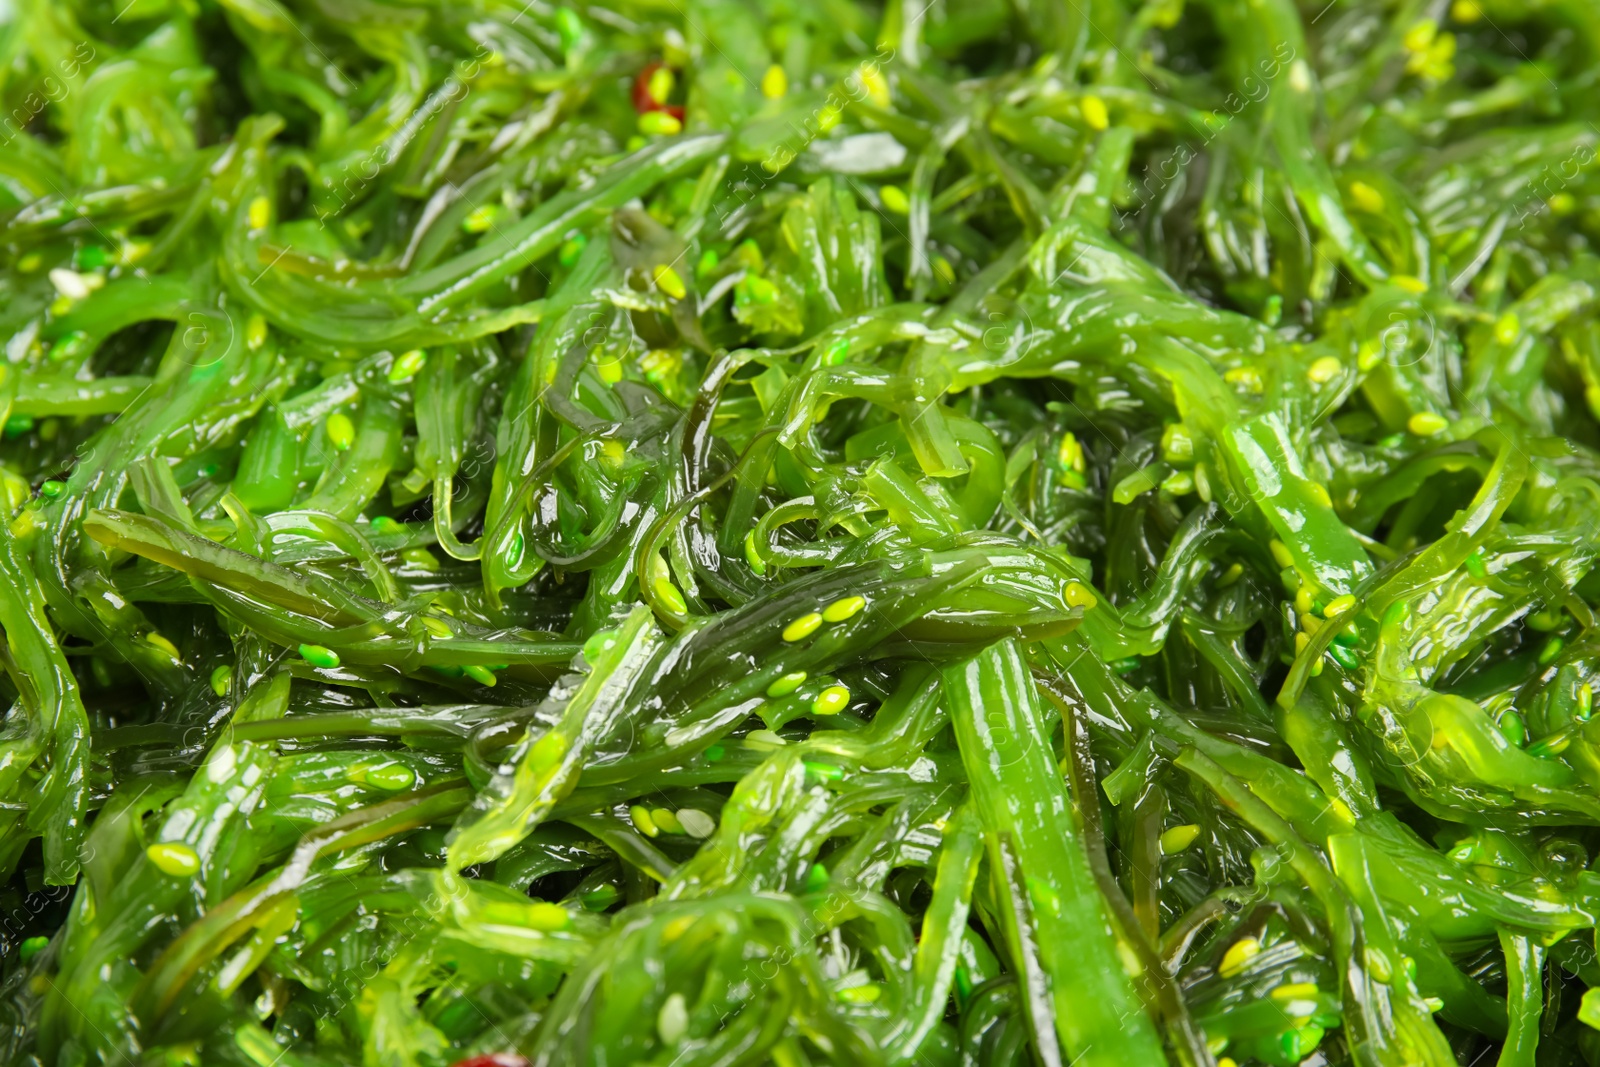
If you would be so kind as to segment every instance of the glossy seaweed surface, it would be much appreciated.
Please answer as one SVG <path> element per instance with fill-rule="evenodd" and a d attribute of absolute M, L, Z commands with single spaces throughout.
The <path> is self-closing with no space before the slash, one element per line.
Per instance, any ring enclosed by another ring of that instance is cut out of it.
<path fill-rule="evenodd" d="M 1600 871 L 1599 633 L 1600 475 L 1600 6 L 1587 0 L 343 0 L 5 0 L 0 5 L 0 577 L 0 1062 L 21 1067 L 734 1067 L 1575 1066 L 1600 1064 Z"/>

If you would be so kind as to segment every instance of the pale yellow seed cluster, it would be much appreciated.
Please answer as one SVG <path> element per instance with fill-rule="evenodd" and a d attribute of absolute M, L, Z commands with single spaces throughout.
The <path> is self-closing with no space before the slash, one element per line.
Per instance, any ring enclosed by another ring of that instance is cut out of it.
<path fill-rule="evenodd" d="M 1422 19 L 1410 27 L 1403 36 L 1402 43 L 1409 55 L 1406 66 L 1407 71 L 1429 81 L 1438 82 L 1447 80 L 1454 75 L 1453 61 L 1457 50 L 1457 43 L 1454 34 L 1439 32 L 1438 23 L 1432 19 Z"/>
<path fill-rule="evenodd" d="M 1223 376 L 1225 381 L 1242 388 L 1251 393 L 1258 394 L 1263 392 L 1265 383 L 1258 369 L 1250 366 L 1240 366 L 1225 371 Z"/>

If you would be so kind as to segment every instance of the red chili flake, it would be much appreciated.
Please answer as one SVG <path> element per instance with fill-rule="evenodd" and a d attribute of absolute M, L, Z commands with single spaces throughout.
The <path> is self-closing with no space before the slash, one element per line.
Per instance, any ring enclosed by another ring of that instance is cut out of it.
<path fill-rule="evenodd" d="M 497 1053 L 471 1057 L 457 1062 L 452 1067 L 530 1067 L 530 1061 L 518 1054 L 512 1053 Z"/>

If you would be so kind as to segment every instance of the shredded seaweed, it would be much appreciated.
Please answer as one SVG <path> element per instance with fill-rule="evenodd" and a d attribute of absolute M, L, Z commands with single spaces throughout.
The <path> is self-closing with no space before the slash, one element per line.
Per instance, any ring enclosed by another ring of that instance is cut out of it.
<path fill-rule="evenodd" d="M 1600 8 L 1590 0 L 608 0 L 12 0 L 0 6 L 0 700 L 0 1062 L 26 1067 L 820 1066 L 1593 1067 L 1600 1063 L 1600 723 L 1593 719 L 1600 595 Z"/>

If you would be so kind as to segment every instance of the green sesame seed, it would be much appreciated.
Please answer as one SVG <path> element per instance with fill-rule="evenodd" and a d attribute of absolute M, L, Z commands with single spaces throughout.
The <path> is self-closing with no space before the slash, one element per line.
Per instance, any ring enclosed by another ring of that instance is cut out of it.
<path fill-rule="evenodd" d="M 336 449 L 341 451 L 348 450 L 355 441 L 355 427 L 351 419 L 342 412 L 335 412 L 328 416 L 325 425 L 325 431 L 330 444 Z"/>
<path fill-rule="evenodd" d="M 661 605 L 674 615 L 686 615 L 689 610 L 684 596 L 674 583 L 664 578 L 657 577 L 652 584 L 652 589 Z"/>
<path fill-rule="evenodd" d="M 415 376 L 423 367 L 426 363 L 428 357 L 424 349 L 414 349 L 406 352 L 397 357 L 387 376 L 390 381 L 396 383 L 401 383 Z"/>
<path fill-rule="evenodd" d="M 412 768 L 402 763 L 392 763 L 364 769 L 360 778 L 368 785 L 389 791 L 397 791 L 410 788 L 416 782 L 416 774 Z"/>
<path fill-rule="evenodd" d="M 746 533 L 744 540 L 744 552 L 746 560 L 753 571 L 759 576 L 764 576 L 767 572 L 767 565 L 758 553 L 753 531 Z"/>
<path fill-rule="evenodd" d="M 562 267 L 570 268 L 576 265 L 589 240 L 586 235 L 579 233 L 572 236 L 563 243 L 558 254 L 558 259 Z"/>
<path fill-rule="evenodd" d="M 817 892 L 827 887 L 829 880 L 829 873 L 826 867 L 820 862 L 815 862 L 810 866 L 805 877 L 804 892 Z"/>
<path fill-rule="evenodd" d="M 1180 852 L 1191 846 L 1200 834 L 1200 827 L 1195 824 L 1184 824 L 1171 827 L 1164 831 L 1160 836 L 1159 842 L 1162 853 L 1170 855 Z"/>
<path fill-rule="evenodd" d="M 320 645 L 302 644 L 298 646 L 298 652 L 304 661 L 320 669 L 333 669 L 340 666 L 341 660 L 337 653 L 330 649 Z"/>
<path fill-rule="evenodd" d="M 775 699 L 787 696 L 795 691 L 807 678 L 807 671 L 796 671 L 784 674 L 772 682 L 765 691 L 767 697 Z"/>

